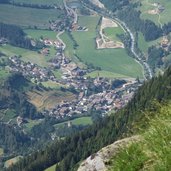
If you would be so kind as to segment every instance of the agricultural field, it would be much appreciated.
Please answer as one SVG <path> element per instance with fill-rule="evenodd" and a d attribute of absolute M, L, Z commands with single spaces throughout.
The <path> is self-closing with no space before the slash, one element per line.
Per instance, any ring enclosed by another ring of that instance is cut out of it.
<path fill-rule="evenodd" d="M 153 46 L 158 46 L 160 43 L 162 38 L 157 39 L 153 41 L 147 42 L 146 42 L 142 33 L 140 31 L 138 34 L 138 46 L 142 52 L 144 52 L 146 55 L 149 47 L 155 45 Z"/>
<path fill-rule="evenodd" d="M 91 117 L 80 117 L 82 118 L 77 118 L 69 121 L 73 124 L 71 125 L 91 125 L 93 123 Z M 68 121 L 64 122 L 54 125 L 55 127 L 56 128 L 60 127 L 68 123 Z"/>
<path fill-rule="evenodd" d="M 99 71 L 95 70 L 97 71 L 94 71 L 90 73 L 87 74 L 87 77 L 95 78 L 99 76 L 99 77 L 114 78 L 130 78 L 128 76 L 114 73 L 115 72 L 103 71 L 104 70 Z"/>
<path fill-rule="evenodd" d="M 19 3 L 33 4 L 44 5 L 51 5 L 55 4 L 60 5 L 58 4 L 63 5 L 62 1 L 63 2 L 62 0 L 48 0 L 50 1 L 44 0 L 28 0 L 30 1 L 26 0 L 13 0 L 14 2 Z"/>
<path fill-rule="evenodd" d="M 171 1 L 169 0 L 142 0 L 140 1 L 142 5 L 139 7 L 141 8 L 139 8 L 142 13 L 141 16 L 144 19 L 148 19 L 154 21 L 157 25 L 161 25 L 162 27 L 162 25 L 167 23 L 171 21 L 170 16 L 171 15 L 167 15 L 171 13 Z M 163 8 L 164 6 L 164 11 L 160 13 L 159 14 L 157 10 L 156 12 L 157 7 L 156 9 L 155 3 L 159 3 Z"/>
<path fill-rule="evenodd" d="M 17 6 L 1 4 L 0 7 L 0 21 L 4 23 L 18 25 L 27 28 L 31 27 L 33 28 L 35 27 L 43 29 L 48 29 L 49 27 L 49 21 L 52 20 L 56 20 L 61 17 L 62 14 L 63 16 L 63 11 L 56 9 L 41 9 L 22 7 L 17 7 Z"/>
<path fill-rule="evenodd" d="M 75 97 L 75 95 L 69 92 L 63 92 L 59 90 L 51 90 L 47 91 L 31 91 L 27 92 L 28 98 L 31 103 L 36 106 L 38 110 L 46 109 L 50 109 L 54 107 L 59 103 L 63 101 L 67 100 L 69 101 L 74 99 Z"/>
<path fill-rule="evenodd" d="M 42 83 L 44 87 L 55 89 L 59 89 L 62 85 L 53 81 L 49 80 L 50 81 L 42 82 Z"/>
<path fill-rule="evenodd" d="M 46 169 L 45 171 L 55 171 L 56 165 L 56 164 Z"/>
<path fill-rule="evenodd" d="M 141 66 L 137 63 L 136 63 L 132 57 L 128 56 L 125 50 L 126 49 L 107 49 L 97 50 L 95 41 L 96 35 L 96 25 L 98 24 L 100 17 L 91 16 L 83 16 L 79 17 L 79 25 L 88 27 L 88 31 L 82 32 L 72 32 L 72 34 L 75 40 L 79 46 L 75 50 L 73 47 L 73 42 L 71 41 L 67 41 L 66 42 L 67 38 L 63 39 L 67 46 L 66 51 L 67 55 L 72 55 L 76 54 L 84 63 L 92 64 L 97 67 L 101 67 L 102 70 L 129 77 L 133 77 L 136 78 L 137 76 L 142 77 L 142 70 Z"/>
<path fill-rule="evenodd" d="M 117 35 L 124 34 L 124 32 L 122 28 L 120 27 L 117 27 L 113 28 L 106 28 L 103 30 L 105 35 L 106 36 L 111 40 L 117 41 L 121 41 L 120 40 Z"/>
<path fill-rule="evenodd" d="M 32 29 L 25 29 L 24 32 L 30 37 L 34 39 L 38 39 L 39 40 L 42 36 L 45 40 L 47 38 L 51 40 L 56 40 L 56 37 L 57 33 L 53 31 L 48 30 L 44 30 Z"/>

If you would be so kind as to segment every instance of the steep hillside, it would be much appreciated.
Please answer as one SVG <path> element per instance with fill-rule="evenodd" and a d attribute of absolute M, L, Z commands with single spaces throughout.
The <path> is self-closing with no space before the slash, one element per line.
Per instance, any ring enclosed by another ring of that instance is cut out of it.
<path fill-rule="evenodd" d="M 170 153 L 171 151 L 170 146 L 171 136 L 170 138 L 171 130 L 171 124 L 170 126 L 171 118 L 171 103 L 165 104 L 153 103 L 153 107 L 156 110 L 146 111 L 143 124 L 137 124 L 135 135 L 130 137 L 119 140 L 108 146 L 103 148 L 98 152 L 92 155 L 80 164 L 78 171 L 120 171 L 125 170 L 129 171 L 129 170 L 133 171 L 146 170 L 171 170 Z M 144 129 L 144 124 L 146 126 Z"/>
<path fill-rule="evenodd" d="M 139 128 L 148 129 L 149 126 L 147 118 L 155 118 L 158 110 L 152 102 L 154 98 L 155 99 L 160 102 L 171 98 L 171 67 L 163 74 L 165 75 L 154 78 L 150 81 L 145 83 L 139 90 L 136 94 L 132 101 L 128 104 L 126 108 L 115 114 L 101 121 L 82 132 L 78 133 L 67 138 L 61 141 L 58 141 L 52 145 L 45 149 L 37 152 L 25 158 L 19 162 L 14 166 L 8 169 L 10 171 L 18 171 L 22 170 L 31 171 L 35 170 L 37 171 L 41 171 L 57 163 L 56 171 L 61 170 L 66 171 L 73 170 L 76 166 L 79 161 L 84 159 L 90 155 L 96 152 L 103 147 L 114 142 L 116 140 L 134 135 L 139 129 Z M 148 109 L 148 113 L 144 112 Z M 151 113 L 155 113 L 152 116 Z M 141 125 L 141 127 L 136 126 Z"/>

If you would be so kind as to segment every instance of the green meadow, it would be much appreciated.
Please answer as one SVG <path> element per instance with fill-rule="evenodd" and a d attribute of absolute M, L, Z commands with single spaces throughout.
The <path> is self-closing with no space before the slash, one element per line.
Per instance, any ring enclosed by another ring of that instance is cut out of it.
<path fill-rule="evenodd" d="M 50 1 L 46 0 L 28 0 L 30 1 L 26 0 L 13 0 L 14 2 L 21 3 L 33 4 L 46 5 L 51 5 L 55 4 L 60 5 L 58 4 L 62 5 L 63 3 L 62 2 L 64 1 L 60 0 L 48 0 Z"/>
<path fill-rule="evenodd" d="M 29 61 L 43 67 L 47 67 L 49 65 L 48 60 L 54 57 L 54 56 L 56 52 L 56 51 L 52 46 L 50 49 L 50 54 L 49 56 L 45 56 L 41 54 L 40 54 L 36 51 L 32 51 L 27 49 L 16 47 L 9 45 L 2 45 L 4 46 L 0 46 L 0 51 L 5 54 L 5 55 L 9 57 L 15 55 L 21 55 L 21 59 L 24 61 L 28 62 Z"/>
<path fill-rule="evenodd" d="M 167 14 L 171 14 L 171 1 L 169 0 L 142 0 L 140 1 L 142 5 L 139 7 L 141 8 L 139 8 L 142 13 L 141 16 L 144 19 L 148 19 L 154 21 L 158 26 L 159 24 L 159 16 L 157 15 L 148 14 L 148 11 L 151 10 L 155 9 L 155 7 L 151 4 L 158 3 L 159 3 L 164 6 L 165 10 L 161 13 L 160 14 L 160 21 L 162 25 L 167 23 L 171 21 L 170 15 Z"/>
<path fill-rule="evenodd" d="M 115 72 L 103 71 L 105 70 L 100 71 L 96 71 L 98 70 L 94 71 L 90 73 L 89 73 L 86 75 L 92 78 L 95 78 L 99 76 L 99 77 L 114 78 L 128 78 L 128 76 L 114 73 Z"/>
<path fill-rule="evenodd" d="M 142 33 L 140 31 L 138 34 L 138 46 L 142 52 L 144 52 L 146 55 L 149 47 L 155 45 L 153 46 L 158 46 L 159 45 L 162 38 L 159 38 L 153 41 L 147 42 L 146 42 Z"/>
<path fill-rule="evenodd" d="M 92 64 L 97 67 L 101 67 L 102 71 L 110 72 L 114 73 L 118 75 L 124 75 L 124 77 L 138 77 L 136 76 L 142 77 L 142 70 L 141 66 L 137 63 L 136 63 L 132 57 L 128 56 L 125 50 L 126 49 L 109 49 L 97 50 L 96 48 L 96 44 L 95 40 L 96 36 L 96 26 L 98 23 L 100 18 L 98 17 L 83 16 L 79 17 L 79 24 L 82 26 L 86 26 L 89 30 L 85 32 L 72 32 L 72 34 L 75 40 L 79 46 L 75 50 L 73 47 L 73 41 L 65 34 L 61 36 L 61 37 L 67 45 L 66 52 L 67 55 L 72 56 L 76 55 L 85 63 Z"/>
<path fill-rule="evenodd" d="M 71 120 L 69 121 L 71 121 L 73 125 L 91 125 L 92 124 L 92 120 L 91 117 L 80 117 L 82 118 L 78 118 Z M 68 121 L 64 122 L 54 125 L 56 128 L 61 127 L 59 126 L 63 126 L 63 125 L 68 123 Z"/>
<path fill-rule="evenodd" d="M 118 27 L 113 28 L 109 27 L 111 28 L 106 28 L 103 30 L 105 35 L 111 40 L 120 41 L 120 40 L 117 35 L 124 34 L 124 31 L 123 30 L 120 26 Z"/>
<path fill-rule="evenodd" d="M 56 164 L 46 169 L 45 171 L 55 171 L 56 165 Z"/>
<path fill-rule="evenodd" d="M 3 148 L 0 148 L 0 156 L 2 156 L 4 152 Z"/>
<path fill-rule="evenodd" d="M 4 23 L 17 25 L 28 28 L 29 27 L 35 27 L 35 26 L 42 29 L 48 29 L 49 27 L 49 20 L 57 20 L 63 13 L 62 11 L 55 9 L 40 9 L 23 7 L 19 7 L 11 5 L 1 4 L 0 7 L 0 21 Z"/>
<path fill-rule="evenodd" d="M 25 29 L 24 32 L 30 37 L 36 39 L 40 39 L 41 37 L 46 38 L 53 40 L 56 40 L 56 37 L 57 33 L 53 31 L 48 30 L 44 30 L 32 29 Z"/>

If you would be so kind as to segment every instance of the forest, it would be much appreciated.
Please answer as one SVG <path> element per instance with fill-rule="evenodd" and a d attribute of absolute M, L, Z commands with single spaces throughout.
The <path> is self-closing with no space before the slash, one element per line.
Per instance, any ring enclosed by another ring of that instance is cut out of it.
<path fill-rule="evenodd" d="M 65 171 L 74 170 L 74 169 L 79 161 L 84 159 L 90 155 L 96 152 L 103 147 L 115 141 L 120 138 L 131 135 L 134 126 L 136 122 L 139 122 L 144 119 L 144 110 L 155 110 L 151 102 L 155 99 L 159 102 L 166 101 L 171 98 L 171 93 L 170 89 L 171 85 L 171 68 L 170 66 L 163 76 L 154 77 L 152 80 L 145 82 L 143 86 L 139 88 L 133 99 L 131 100 L 125 108 L 121 110 L 117 113 L 110 116 L 98 122 L 92 126 L 81 132 L 72 135 L 61 141 L 57 141 L 51 145 L 48 146 L 44 149 L 35 152 L 31 155 L 23 159 L 15 165 L 8 169 L 8 171 L 21 171 L 19 170 L 33 171 L 31 170 L 41 171 L 54 164 L 59 163 L 56 167 L 56 171 Z"/>

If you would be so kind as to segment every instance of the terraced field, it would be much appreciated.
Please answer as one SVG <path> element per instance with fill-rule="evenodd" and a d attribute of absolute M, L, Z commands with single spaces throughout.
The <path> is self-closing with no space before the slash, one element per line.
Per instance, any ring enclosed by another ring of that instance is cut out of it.
<path fill-rule="evenodd" d="M 53 90 L 51 91 L 35 91 L 31 92 L 31 91 L 27 93 L 29 99 L 31 103 L 35 105 L 39 111 L 40 110 L 41 110 L 45 108 L 46 109 L 50 109 L 54 107 L 59 103 L 63 101 L 67 100 L 69 101 L 74 99 L 75 97 L 72 93 L 68 92 L 63 92 L 59 90 Z"/>

